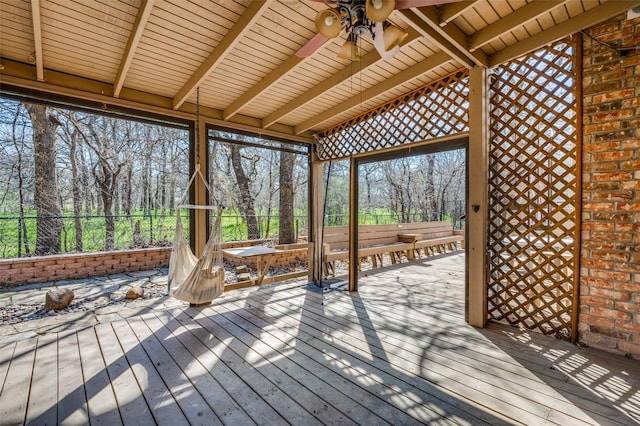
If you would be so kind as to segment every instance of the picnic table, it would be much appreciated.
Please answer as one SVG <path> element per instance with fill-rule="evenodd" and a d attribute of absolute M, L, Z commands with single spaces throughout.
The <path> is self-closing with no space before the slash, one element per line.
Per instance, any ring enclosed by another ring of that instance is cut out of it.
<path fill-rule="evenodd" d="M 232 256 L 243 258 L 248 258 L 255 257 L 257 261 L 257 276 L 256 285 L 261 285 L 278 250 L 274 248 L 258 245 L 252 246 L 223 249 L 223 255 Z"/>

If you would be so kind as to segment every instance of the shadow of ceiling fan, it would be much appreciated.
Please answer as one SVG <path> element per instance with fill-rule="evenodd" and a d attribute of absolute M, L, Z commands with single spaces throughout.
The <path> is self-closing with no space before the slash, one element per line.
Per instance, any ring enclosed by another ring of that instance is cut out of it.
<path fill-rule="evenodd" d="M 368 36 L 382 58 L 388 58 L 394 56 L 399 50 L 400 44 L 408 34 L 398 27 L 386 21 L 392 12 L 397 10 L 456 2 L 461 0 L 312 0 L 314 1 L 323 2 L 332 7 L 321 11 L 316 15 L 315 23 L 318 33 L 295 53 L 302 58 L 310 56 L 328 40 L 337 37 L 344 28 L 347 36 L 338 54 L 339 58 L 355 61 L 360 60 L 360 55 L 357 42 L 359 37 Z"/>

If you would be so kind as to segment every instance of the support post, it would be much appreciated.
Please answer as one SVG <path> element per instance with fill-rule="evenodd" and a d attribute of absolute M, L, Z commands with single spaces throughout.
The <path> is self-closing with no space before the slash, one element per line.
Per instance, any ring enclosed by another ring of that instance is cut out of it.
<path fill-rule="evenodd" d="M 466 253 L 467 261 L 466 275 L 467 297 L 467 322 L 476 327 L 485 327 L 487 320 L 487 284 L 488 270 L 487 259 L 488 201 L 488 128 L 489 124 L 488 113 L 489 102 L 488 71 L 485 67 L 475 67 L 470 70 L 469 79 L 470 90 L 469 97 L 469 139 L 468 162 L 469 171 L 468 202 L 466 215 L 467 249 Z"/>
<path fill-rule="evenodd" d="M 311 215 L 310 237 L 313 245 L 312 255 L 309 259 L 309 265 L 311 278 L 313 282 L 319 283 L 322 277 L 322 248 L 323 208 L 323 184 L 322 186 L 323 177 L 324 163 L 318 160 L 314 155 L 311 168 Z"/>
<path fill-rule="evenodd" d="M 358 268 L 359 264 L 358 245 L 358 163 L 356 158 L 351 157 L 350 162 L 350 201 L 349 244 L 349 262 L 348 277 L 349 283 L 348 285 L 349 291 L 358 291 Z"/>

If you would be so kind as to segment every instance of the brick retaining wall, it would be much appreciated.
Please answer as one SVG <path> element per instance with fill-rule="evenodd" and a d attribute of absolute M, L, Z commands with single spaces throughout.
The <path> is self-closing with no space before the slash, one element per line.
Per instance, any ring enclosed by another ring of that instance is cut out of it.
<path fill-rule="evenodd" d="M 0 259 L 0 285 L 12 287 L 28 284 L 75 279 L 143 270 L 168 267 L 171 251 L 171 247 L 161 247 L 105 252 L 84 253 L 18 258 L 20 259 Z M 272 264 L 273 267 L 281 267 L 307 261 L 307 253 L 305 249 L 283 251 L 277 254 Z M 242 247 L 266 243 L 265 239 L 223 243 L 223 247 Z M 237 264 L 244 264 L 255 269 L 255 260 L 243 259 Z M 233 264 L 233 259 L 226 259 Z"/>
<path fill-rule="evenodd" d="M 583 191 L 579 331 L 579 340 L 591 346 L 640 359 L 640 50 L 630 50 L 621 54 L 583 35 L 583 135 Z M 640 46 L 640 18 L 626 21 L 626 16 L 621 16 L 586 30 L 587 34 L 616 48 Z"/>
<path fill-rule="evenodd" d="M 159 248 L 151 248 L 104 252 L 70 254 L 30 257 L 15 259 L 0 259 L 0 285 L 15 286 L 27 284 L 74 279 L 152 269 L 157 268 L 168 267 L 171 248 L 163 247 Z"/>

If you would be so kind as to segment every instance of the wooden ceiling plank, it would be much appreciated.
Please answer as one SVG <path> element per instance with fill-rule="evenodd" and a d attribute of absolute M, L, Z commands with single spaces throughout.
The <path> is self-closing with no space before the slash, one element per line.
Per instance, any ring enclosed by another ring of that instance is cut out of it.
<path fill-rule="evenodd" d="M 359 105 L 370 101 L 376 97 L 394 89 L 396 87 L 402 85 L 406 82 L 418 77 L 423 74 L 443 65 L 453 59 L 445 52 L 439 52 L 434 55 L 384 81 L 375 86 L 368 89 L 331 108 L 327 109 L 321 113 L 314 116 L 313 118 L 295 126 L 294 134 L 300 134 L 331 119 L 336 116 L 342 114 Z"/>
<path fill-rule="evenodd" d="M 290 73 L 294 68 L 302 62 L 303 58 L 300 58 L 295 55 L 291 55 L 274 70 L 268 74 L 255 85 L 236 100 L 223 111 L 223 119 L 227 120 L 240 111 L 244 107 L 267 90 L 273 85 Z"/>
<path fill-rule="evenodd" d="M 124 53 L 114 84 L 114 97 L 118 97 L 123 86 L 129 69 L 146 25 L 151 13 L 155 0 L 142 0 L 140 7 L 126 46 Z"/>
<path fill-rule="evenodd" d="M 422 35 L 436 44 L 441 50 L 446 52 L 454 59 L 464 66 L 471 67 L 475 65 L 473 61 L 466 55 L 439 32 L 437 31 L 414 12 L 411 10 L 401 10 L 400 14 L 403 20 Z"/>
<path fill-rule="evenodd" d="M 43 51 L 42 44 L 42 34 L 41 15 L 40 0 L 31 0 L 32 23 L 34 43 L 34 52 L 36 71 L 36 76 L 38 81 L 44 81 Z"/>
<path fill-rule="evenodd" d="M 316 85 L 311 89 L 306 91 L 300 96 L 290 101 L 284 106 L 263 119 L 263 128 L 268 128 L 281 119 L 335 87 L 347 80 L 352 76 L 352 68 L 350 64 L 323 81 L 322 83 Z M 368 53 L 361 58 L 358 65 L 363 70 L 371 66 L 381 60 L 379 53 L 375 50 Z M 408 35 L 401 45 L 406 45 L 419 37 L 419 33 L 412 29 L 408 29 Z"/>
<path fill-rule="evenodd" d="M 215 68 L 237 44 L 240 40 L 251 28 L 261 15 L 267 8 L 270 0 L 256 0 L 251 2 L 245 11 L 236 22 L 210 55 L 201 65 L 174 97 L 173 102 L 174 109 L 178 109 L 198 86 L 204 81 Z"/>
<path fill-rule="evenodd" d="M 601 5 L 588 10 L 581 14 L 564 22 L 560 25 L 556 25 L 535 35 L 503 49 L 490 56 L 489 61 L 489 67 L 494 67 L 508 61 L 519 57 L 534 50 L 584 29 L 590 27 L 640 5 L 640 0 L 609 1 Z"/>
<path fill-rule="evenodd" d="M 466 0 L 461 2 L 451 3 L 445 4 L 440 7 L 440 26 L 443 27 L 445 26 L 462 14 L 468 9 L 472 7 L 478 0 Z"/>
<path fill-rule="evenodd" d="M 503 17 L 492 24 L 475 33 L 471 36 L 469 50 L 472 52 L 510 32 L 515 28 L 524 25 L 540 16 L 549 12 L 554 9 L 563 5 L 564 1 L 534 1 L 516 10 L 508 15 Z"/>
<path fill-rule="evenodd" d="M 466 56 L 473 61 L 474 65 L 488 67 L 488 58 L 480 49 L 470 53 L 468 38 L 456 25 L 452 23 L 443 28 L 439 27 L 439 12 L 433 5 L 412 9 L 417 15 L 441 36 L 442 36 Z"/>

